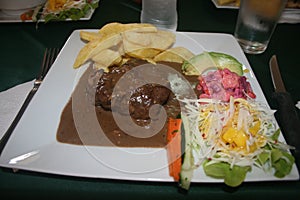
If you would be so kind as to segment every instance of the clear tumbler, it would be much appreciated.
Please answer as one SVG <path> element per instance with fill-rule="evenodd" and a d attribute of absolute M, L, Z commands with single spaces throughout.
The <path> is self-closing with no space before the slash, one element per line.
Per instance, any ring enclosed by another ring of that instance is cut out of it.
<path fill-rule="evenodd" d="M 241 46 L 245 53 L 256 54 L 263 53 L 266 49 L 273 33 L 279 20 L 283 10 L 287 1 L 285 0 L 241 0 L 241 2 L 237 21 L 234 35 Z"/>
<path fill-rule="evenodd" d="M 171 31 L 176 31 L 177 27 L 177 0 L 142 0 L 142 2 L 141 23 L 149 23 L 154 25 L 159 28 L 164 29 L 173 30 Z"/>

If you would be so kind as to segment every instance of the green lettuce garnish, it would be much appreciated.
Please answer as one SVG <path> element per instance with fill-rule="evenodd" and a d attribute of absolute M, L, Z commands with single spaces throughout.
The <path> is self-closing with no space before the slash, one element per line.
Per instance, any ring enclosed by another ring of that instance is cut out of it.
<path fill-rule="evenodd" d="M 81 18 L 85 17 L 88 12 L 92 9 L 96 9 L 98 6 L 98 1 L 94 2 L 86 2 L 86 4 L 81 8 L 72 8 L 65 10 L 62 11 L 58 13 L 50 13 L 44 16 L 43 19 L 45 20 L 45 24 L 46 23 L 50 21 L 63 21 L 67 19 L 75 20 L 75 21 L 80 19 Z"/>
<path fill-rule="evenodd" d="M 210 165 L 210 161 L 207 160 L 207 161 L 203 163 L 203 168 L 206 175 L 215 178 L 220 179 L 224 179 L 224 183 L 229 186 L 233 187 L 237 187 L 238 186 L 245 180 L 247 172 L 251 172 L 251 167 L 249 166 L 240 166 L 234 165 L 231 169 L 230 164 L 223 162 L 219 162 L 211 164 Z"/>
<path fill-rule="evenodd" d="M 282 178 L 289 174 L 295 161 L 295 158 L 289 153 L 285 151 L 278 149 L 272 149 L 271 154 L 271 158 L 272 166 L 275 170 L 274 176 L 279 177 L 277 178 Z"/>

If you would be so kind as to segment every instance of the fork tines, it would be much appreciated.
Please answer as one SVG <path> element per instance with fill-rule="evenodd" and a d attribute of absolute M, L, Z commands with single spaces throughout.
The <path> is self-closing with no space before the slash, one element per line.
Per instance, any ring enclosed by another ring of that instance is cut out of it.
<path fill-rule="evenodd" d="M 46 48 L 43 59 L 42 66 L 43 66 L 39 76 L 42 80 L 44 77 L 47 73 L 50 68 L 55 60 L 59 52 L 59 48 Z"/>

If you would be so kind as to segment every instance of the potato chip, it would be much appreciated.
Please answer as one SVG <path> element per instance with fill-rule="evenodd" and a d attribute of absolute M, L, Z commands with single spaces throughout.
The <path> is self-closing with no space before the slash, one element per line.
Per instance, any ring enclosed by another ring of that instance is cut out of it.
<path fill-rule="evenodd" d="M 123 40 L 124 50 L 125 54 L 140 58 L 152 58 L 161 52 L 167 49 L 173 45 L 175 41 L 175 37 L 174 33 L 167 31 L 163 31 L 159 30 L 156 32 L 146 32 L 128 31 L 121 33 Z"/>
<path fill-rule="evenodd" d="M 89 42 L 93 40 L 98 39 L 101 37 L 101 36 L 102 35 L 97 32 L 81 31 L 80 32 L 80 38 L 85 41 Z"/>
<path fill-rule="evenodd" d="M 183 47 L 175 47 L 168 49 L 165 51 L 164 51 L 156 56 L 155 56 L 153 60 L 156 62 L 161 61 L 173 62 L 182 63 L 186 60 L 188 60 L 196 55 L 192 53 L 192 52 L 187 49 Z"/>
<path fill-rule="evenodd" d="M 101 38 L 99 41 L 100 42 L 115 34 L 119 34 L 125 31 L 133 30 L 139 32 L 157 32 L 157 28 L 154 26 L 150 24 L 132 23 L 128 24 L 114 23 L 109 23 L 101 28 L 98 32 L 98 33 Z"/>
<path fill-rule="evenodd" d="M 158 29 L 154 26 L 150 24 L 142 23 L 134 23 L 124 24 L 113 22 L 115 23 L 111 23 L 107 24 L 100 29 L 98 33 L 102 35 L 102 37 L 106 37 L 113 34 L 117 34 L 128 30 L 131 30 L 143 28 L 148 28 L 143 30 L 143 31 L 154 32 L 158 31 L 156 30 Z"/>
<path fill-rule="evenodd" d="M 120 34 L 115 34 L 105 40 L 101 41 L 103 40 L 101 38 L 94 40 L 90 42 L 81 49 L 73 65 L 74 68 L 78 68 L 92 57 L 96 55 L 100 52 L 105 49 L 108 49 L 116 45 L 122 41 L 122 38 Z M 100 39 L 100 43 L 99 41 Z"/>
<path fill-rule="evenodd" d="M 154 57 L 162 52 L 162 50 L 151 48 L 141 48 L 136 50 L 135 50 L 125 53 L 128 55 L 135 58 L 146 60 L 153 60 Z"/>
<path fill-rule="evenodd" d="M 110 49 L 104 49 L 92 57 L 92 59 L 95 63 L 94 62 L 94 66 L 96 69 L 100 69 L 101 68 L 105 70 L 103 71 L 108 71 L 108 67 L 112 65 L 121 63 L 122 59 L 122 57 L 118 51 L 114 51 Z"/>

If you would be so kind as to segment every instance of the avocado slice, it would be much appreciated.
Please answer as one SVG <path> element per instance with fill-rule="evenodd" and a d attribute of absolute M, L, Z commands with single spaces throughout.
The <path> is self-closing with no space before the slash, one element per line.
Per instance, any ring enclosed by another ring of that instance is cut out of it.
<path fill-rule="evenodd" d="M 206 70 L 215 69 L 222 69 L 227 68 L 231 71 L 236 73 L 241 76 L 242 74 L 243 76 L 243 71 L 242 64 L 235 58 L 230 55 L 222 53 L 216 52 L 204 52 L 200 54 L 199 54 L 184 62 L 182 66 L 182 70 L 185 75 L 199 75 L 206 71 Z"/>

